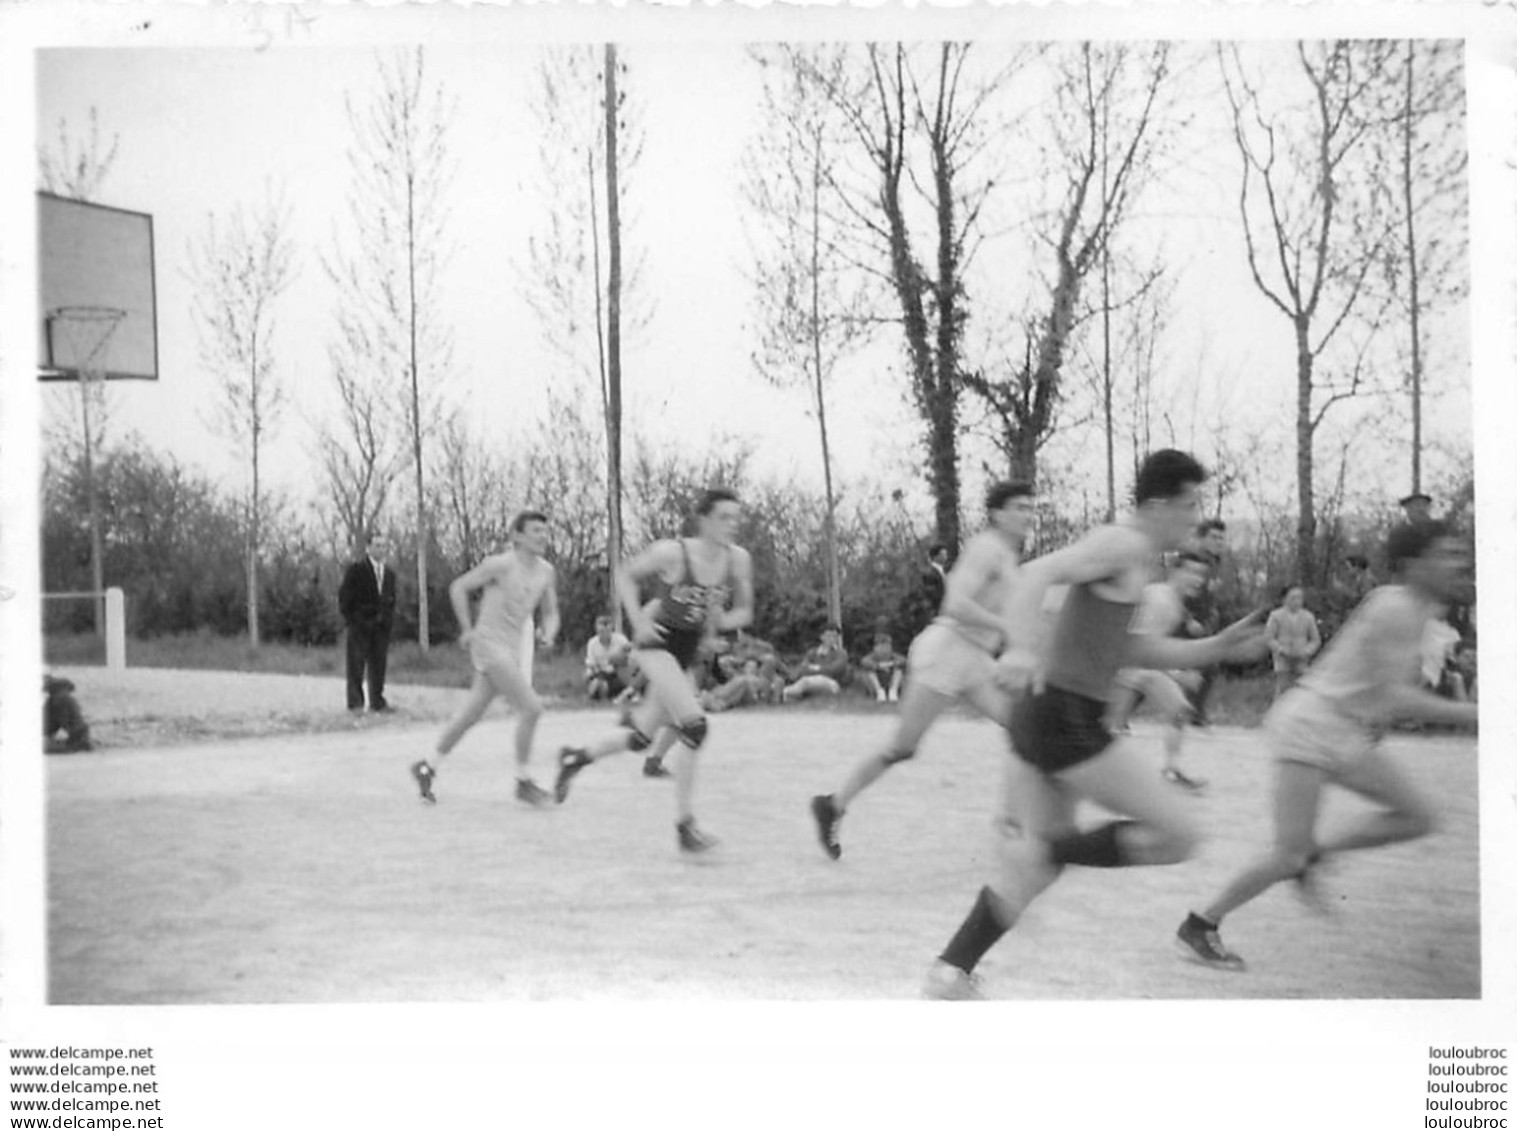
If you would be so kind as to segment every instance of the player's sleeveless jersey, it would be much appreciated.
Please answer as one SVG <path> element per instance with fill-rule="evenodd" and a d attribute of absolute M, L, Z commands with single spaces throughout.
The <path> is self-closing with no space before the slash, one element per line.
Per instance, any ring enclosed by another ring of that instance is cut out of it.
<path fill-rule="evenodd" d="M 1071 586 L 1055 624 L 1045 666 L 1045 681 L 1048 685 L 1095 700 L 1105 701 L 1110 694 L 1118 671 L 1128 665 L 1129 630 L 1134 614 L 1134 604 L 1101 598 L 1088 583 Z"/>
<path fill-rule="evenodd" d="M 980 590 L 969 596 L 975 603 L 997 615 L 1001 614 L 1010 595 L 1015 574 L 1019 564 L 1018 554 L 998 535 L 991 531 L 983 531 L 975 537 L 984 540 L 995 548 L 995 565 L 990 577 Z M 993 654 L 999 653 L 1003 645 L 1002 635 L 998 630 L 964 624 L 944 612 L 935 617 L 935 623 L 948 627 L 978 647 Z"/>
<path fill-rule="evenodd" d="M 1172 585 L 1167 582 L 1154 582 L 1145 587 L 1142 599 L 1133 622 L 1133 631 L 1149 635 L 1165 637 L 1178 635 L 1185 622 L 1184 603 Z"/>
<path fill-rule="evenodd" d="M 1376 588 L 1359 606 L 1299 681 L 1298 685 L 1333 703 L 1342 713 L 1368 723 L 1384 721 L 1383 694 L 1385 687 L 1378 657 L 1372 657 L 1369 648 L 1368 612 L 1385 613 L 1388 606 L 1396 609 L 1395 615 L 1416 621 L 1418 640 L 1434 611 L 1433 606 L 1417 597 L 1407 587 L 1393 585 Z M 1416 649 L 1409 649 L 1405 655 L 1397 658 L 1396 682 L 1413 686 L 1417 682 L 1420 657 Z"/>
<path fill-rule="evenodd" d="M 474 635 L 487 641 L 513 649 L 518 648 L 522 639 L 530 630 L 532 615 L 548 583 L 551 567 L 538 560 L 529 571 L 513 554 L 500 555 L 507 563 L 506 569 L 494 575 L 482 591 Z"/>
<path fill-rule="evenodd" d="M 655 621 L 667 630 L 662 641 L 649 647 L 669 651 L 687 668 L 693 662 L 706 630 L 707 607 L 726 608 L 733 591 L 732 549 L 726 548 L 726 559 L 720 581 L 709 585 L 697 581 L 686 539 L 680 539 L 683 560 L 680 575 L 671 582 L 660 574 L 653 581 L 653 597 L 660 605 Z"/>

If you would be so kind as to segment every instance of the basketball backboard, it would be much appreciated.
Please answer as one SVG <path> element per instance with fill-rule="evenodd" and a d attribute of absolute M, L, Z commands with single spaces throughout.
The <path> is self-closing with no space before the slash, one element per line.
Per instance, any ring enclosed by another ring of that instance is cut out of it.
<path fill-rule="evenodd" d="M 38 192 L 39 332 L 39 374 L 42 380 L 78 380 L 81 367 L 97 368 L 99 377 L 109 380 L 158 378 L 155 262 L 151 215 Z"/>

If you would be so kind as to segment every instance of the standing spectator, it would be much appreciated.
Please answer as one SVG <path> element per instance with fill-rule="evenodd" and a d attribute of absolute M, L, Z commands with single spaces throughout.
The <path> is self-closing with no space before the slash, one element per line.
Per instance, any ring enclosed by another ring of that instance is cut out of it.
<path fill-rule="evenodd" d="M 626 636 L 614 630 L 614 619 L 606 614 L 596 618 L 596 632 L 587 643 L 585 655 L 585 674 L 588 698 L 592 700 L 617 698 L 629 684 L 629 667 L 631 644 Z"/>
<path fill-rule="evenodd" d="M 80 707 L 74 695 L 75 686 L 70 680 L 44 675 L 43 688 L 46 697 L 43 710 L 43 727 L 44 747 L 46 754 L 85 752 L 93 749 L 89 727 L 85 721 Z"/>
<path fill-rule="evenodd" d="M 860 662 L 868 689 L 872 691 L 879 702 L 898 701 L 906 663 L 905 658 L 895 652 L 890 634 L 882 632 L 875 635 L 873 648 Z"/>
<path fill-rule="evenodd" d="M 338 598 L 339 612 L 346 626 L 347 708 L 354 713 L 364 709 L 364 685 L 367 681 L 368 708 L 376 713 L 391 710 L 384 696 L 387 655 L 396 604 L 396 578 L 394 570 L 386 564 L 388 540 L 381 532 L 370 530 L 365 534 L 365 554 L 348 565 L 339 588 Z"/>
<path fill-rule="evenodd" d="M 1438 607 L 1434 616 L 1427 621 L 1421 645 L 1420 665 L 1423 688 L 1441 696 L 1461 703 L 1469 700 L 1464 673 L 1460 669 L 1458 658 L 1461 642 L 1460 633 L 1448 622 L 1448 605 Z"/>
<path fill-rule="evenodd" d="M 1275 678 L 1275 698 L 1279 698 L 1305 671 L 1311 659 L 1321 647 L 1321 638 L 1315 616 L 1304 607 L 1304 590 L 1300 585 L 1287 588 L 1284 592 L 1282 605 L 1271 612 L 1264 631 L 1273 655 Z"/>
<path fill-rule="evenodd" d="M 913 637 L 921 632 L 938 614 L 945 595 L 948 564 L 948 548 L 941 543 L 933 543 L 928 551 L 927 560 L 905 605 L 902 619 L 906 622 Z"/>
<path fill-rule="evenodd" d="M 841 644 L 841 629 L 830 624 L 823 632 L 818 646 L 810 650 L 792 673 L 792 682 L 782 690 L 783 699 L 789 703 L 816 694 L 837 696 L 848 674 L 849 659 Z"/>
<path fill-rule="evenodd" d="M 1194 553 L 1206 568 L 1204 581 L 1185 602 L 1185 616 L 1179 635 L 1188 639 L 1201 639 L 1218 631 L 1222 624 L 1216 596 L 1222 562 L 1228 546 L 1226 523 L 1218 517 L 1201 522 L 1196 531 Z M 1192 711 L 1191 721 L 1198 726 L 1209 726 L 1206 705 L 1219 668 L 1212 666 L 1199 672 L 1195 687 L 1188 690 Z"/>

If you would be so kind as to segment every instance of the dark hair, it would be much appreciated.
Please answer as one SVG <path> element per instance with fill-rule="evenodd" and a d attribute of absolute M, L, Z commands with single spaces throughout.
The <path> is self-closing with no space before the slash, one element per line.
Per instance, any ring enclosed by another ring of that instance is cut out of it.
<path fill-rule="evenodd" d="M 523 532 L 527 524 L 534 521 L 546 523 L 549 521 L 547 515 L 541 512 L 532 510 L 524 510 L 514 517 L 511 524 L 511 530 L 514 534 Z"/>
<path fill-rule="evenodd" d="M 1173 449 L 1166 449 L 1150 454 L 1143 462 L 1136 478 L 1135 499 L 1138 504 L 1154 499 L 1169 499 L 1179 495 L 1187 485 L 1199 485 L 1207 479 L 1206 469 L 1190 454 Z"/>
<path fill-rule="evenodd" d="M 1011 500 L 1017 498 L 1031 498 L 1035 492 L 1032 482 L 1020 480 L 1003 480 L 992 484 L 987 491 L 985 502 L 987 512 L 999 511 Z"/>
<path fill-rule="evenodd" d="M 595 622 L 597 629 L 603 625 L 610 627 L 614 627 L 614 618 L 608 614 L 600 614 L 595 618 Z"/>
<path fill-rule="evenodd" d="M 738 495 L 729 489 L 717 487 L 708 489 L 700 496 L 695 508 L 695 515 L 702 517 L 709 515 L 716 506 L 723 502 L 739 502 Z"/>
<path fill-rule="evenodd" d="M 1225 533 L 1227 528 L 1226 524 L 1223 520 L 1214 518 L 1203 521 L 1197 528 L 1197 536 L 1203 538 L 1213 531 Z"/>
<path fill-rule="evenodd" d="M 1399 573 L 1405 561 L 1422 557 L 1437 539 L 1453 536 L 1452 528 L 1442 520 L 1431 520 L 1426 522 L 1401 524 L 1391 530 L 1386 540 L 1385 551 L 1388 568 L 1392 574 Z"/>

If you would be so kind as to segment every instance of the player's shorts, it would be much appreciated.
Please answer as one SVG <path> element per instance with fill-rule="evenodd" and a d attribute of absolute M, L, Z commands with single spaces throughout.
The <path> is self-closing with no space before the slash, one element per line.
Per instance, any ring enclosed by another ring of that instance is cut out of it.
<path fill-rule="evenodd" d="M 1184 689 L 1175 677 L 1163 671 L 1148 669 L 1123 669 L 1116 679 L 1120 685 L 1138 693 L 1151 703 L 1162 715 L 1169 717 L 1192 712 L 1191 703 Z"/>
<path fill-rule="evenodd" d="M 493 668 L 504 666 L 514 671 L 520 671 L 522 650 L 520 642 L 513 642 L 491 636 L 481 636 L 476 634 L 470 638 L 468 645 L 472 664 L 475 670 L 485 675 Z"/>
<path fill-rule="evenodd" d="M 1330 774 L 1346 771 L 1375 753 L 1380 744 L 1381 730 L 1343 713 L 1329 700 L 1306 688 L 1296 687 L 1284 694 L 1265 716 L 1264 724 L 1272 754 L 1277 760 L 1311 765 Z"/>
<path fill-rule="evenodd" d="M 667 628 L 665 637 L 657 643 L 637 645 L 638 649 L 648 651 L 664 651 L 672 655 L 681 669 L 687 670 L 695 666 L 704 636 L 702 631 Z"/>
<path fill-rule="evenodd" d="M 946 624 L 932 623 L 913 640 L 909 650 L 907 667 L 909 679 L 945 696 L 962 697 L 993 680 L 995 665 L 993 657 Z"/>
<path fill-rule="evenodd" d="M 1013 705 L 1009 731 L 1015 753 L 1024 761 L 1046 774 L 1054 774 L 1098 757 L 1112 744 L 1113 737 L 1104 724 L 1107 703 L 1053 686 L 1046 686 L 1042 693 L 1020 697 Z"/>

